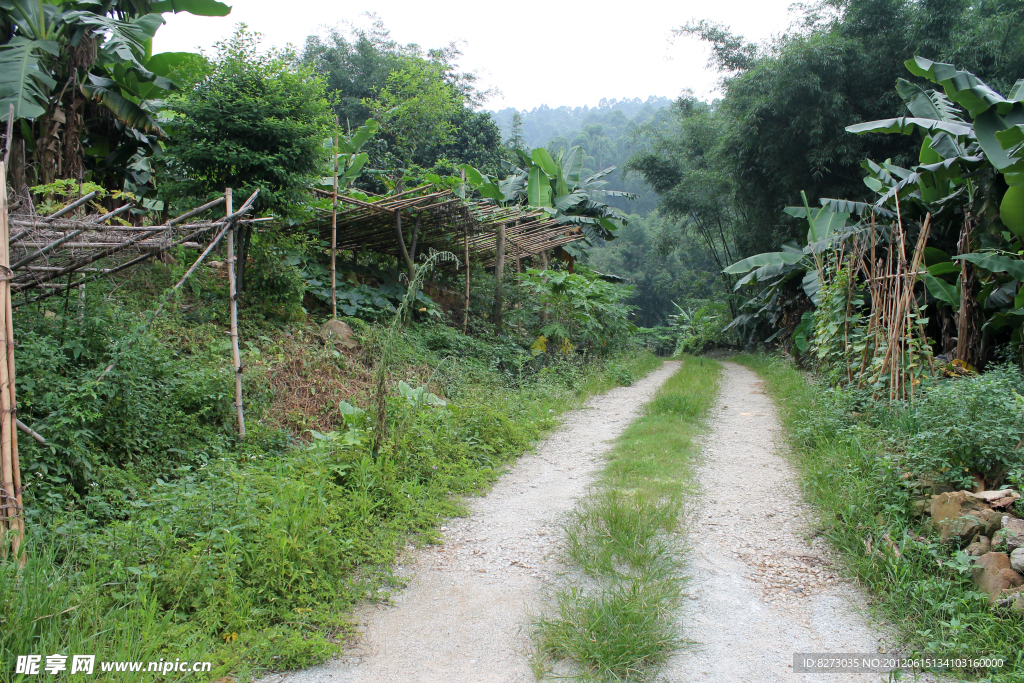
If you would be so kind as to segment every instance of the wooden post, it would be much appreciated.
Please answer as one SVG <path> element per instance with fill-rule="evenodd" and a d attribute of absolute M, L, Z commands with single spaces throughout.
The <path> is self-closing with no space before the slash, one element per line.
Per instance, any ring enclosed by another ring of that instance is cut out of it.
<path fill-rule="evenodd" d="M 516 269 L 517 274 L 521 274 L 521 268 L 520 249 L 519 244 L 514 242 L 515 251 Z M 520 315 L 517 321 L 517 328 L 519 336 L 522 336 L 522 319 Z M 521 305 L 517 302 L 516 309 L 520 309 Z"/>
<path fill-rule="evenodd" d="M 502 328 L 503 294 L 503 277 L 505 254 L 505 223 L 500 223 L 496 230 L 495 294 L 494 304 L 492 314 L 495 327 L 495 334 L 500 336 Z"/>
<path fill-rule="evenodd" d="M 337 241 L 337 216 L 338 194 L 338 138 L 336 134 L 334 138 L 333 184 L 334 194 L 333 199 L 332 222 L 331 261 L 331 288 L 332 318 L 337 319 L 336 290 L 336 263 Z"/>
<path fill-rule="evenodd" d="M 466 270 L 465 275 L 465 294 L 464 317 L 464 327 L 463 331 L 466 335 L 468 331 L 468 319 L 470 307 L 470 263 L 469 259 L 468 226 L 467 226 L 464 233 L 464 250 L 465 266 Z"/>
<path fill-rule="evenodd" d="M 465 273 L 465 290 L 464 323 L 463 330 L 464 336 L 468 331 L 468 320 L 470 305 L 470 270 L 468 237 L 469 229 L 467 224 L 464 234 L 464 255 L 466 272 Z M 461 181 L 460 188 L 460 194 L 461 198 L 465 199 L 465 169 L 460 172 Z"/>
<path fill-rule="evenodd" d="M 7 209 L 6 154 L 0 164 L 0 275 L 3 279 L 0 283 L 0 331 L 4 338 L 0 344 L 0 352 L 5 355 L 0 361 L 0 434 L 0 533 L 10 532 L 10 547 L 15 557 L 19 557 L 23 565 L 25 559 L 19 552 L 23 541 L 24 529 L 19 460 L 15 424 L 15 379 L 13 351 L 13 325 L 10 292 L 9 226 Z M 9 550 L 5 541 L 0 548 L 0 556 L 6 557 Z M 7 133 L 9 143 L 12 127 L 9 119 Z"/>
<path fill-rule="evenodd" d="M 232 350 L 232 357 L 235 374 L 235 404 L 237 415 L 239 435 L 240 441 L 245 439 L 245 429 L 242 396 L 242 368 L 240 357 L 238 338 L 237 309 L 237 295 L 235 275 L 234 232 L 234 222 L 230 222 L 228 227 L 227 236 L 227 255 L 230 307 L 230 335 Z M 226 188 L 225 193 L 227 215 L 231 216 L 233 209 L 231 188 Z"/>

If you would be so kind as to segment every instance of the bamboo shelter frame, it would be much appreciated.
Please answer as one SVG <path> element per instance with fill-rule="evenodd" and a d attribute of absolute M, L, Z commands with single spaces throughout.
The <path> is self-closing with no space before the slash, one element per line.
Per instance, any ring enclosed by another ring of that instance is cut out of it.
<path fill-rule="evenodd" d="M 475 256 L 487 267 L 493 266 L 497 257 L 499 226 L 504 228 L 506 246 L 514 248 L 521 258 L 539 255 L 553 248 L 584 239 L 585 235 L 579 227 L 560 223 L 539 209 L 526 209 L 517 206 L 503 207 L 488 202 L 462 199 L 451 189 L 438 190 L 429 183 L 391 196 L 372 197 L 370 202 L 318 189 L 316 193 L 347 206 L 328 216 L 318 217 L 313 223 L 324 238 L 334 238 L 332 250 L 360 252 L 364 250 L 393 255 L 401 259 L 404 245 L 397 242 L 396 225 L 410 226 L 409 255 L 414 261 L 418 253 L 426 253 L 430 249 L 467 253 L 466 261 Z"/>

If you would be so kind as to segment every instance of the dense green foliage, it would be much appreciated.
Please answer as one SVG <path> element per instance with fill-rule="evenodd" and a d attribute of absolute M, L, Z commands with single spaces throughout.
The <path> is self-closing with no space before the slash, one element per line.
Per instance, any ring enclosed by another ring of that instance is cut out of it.
<path fill-rule="evenodd" d="M 1024 24 L 1019 3 L 916 2 L 911 0 L 851 0 L 847 2 L 824 2 L 807 7 L 801 24 L 768 45 L 750 45 L 721 26 L 698 21 L 679 30 L 709 42 L 713 49 L 712 62 L 725 76 L 726 95 L 720 106 L 725 122 L 725 135 L 719 140 L 739 208 L 745 218 L 743 234 L 736 237 L 746 254 L 769 249 L 785 239 L 799 236 L 799 225 L 784 218 L 782 208 L 799 204 L 800 190 L 810 197 L 866 198 L 860 179 L 862 159 L 904 161 L 915 149 L 901 138 L 868 137 L 854 138 L 842 132 L 847 125 L 891 116 L 900 104 L 891 87 L 904 73 L 903 61 L 915 55 L 956 63 L 1005 93 L 1024 70 Z"/>
<path fill-rule="evenodd" d="M 937 531 L 913 516 L 912 501 L 931 494 L 937 469 L 944 480 L 960 483 L 964 468 L 995 464 L 990 455 L 998 451 L 1004 458 L 1023 437 L 1020 406 L 1008 390 L 1021 390 L 1024 378 L 1018 369 L 1004 368 L 976 378 L 954 379 L 938 382 L 917 405 L 889 405 L 872 401 L 869 393 L 823 387 L 813 383 L 787 363 L 762 356 L 748 356 L 741 359 L 761 374 L 780 406 L 806 490 L 819 509 L 821 530 L 841 552 L 849 569 L 879 597 L 881 610 L 921 652 L 967 652 L 1005 658 L 1005 666 L 985 672 L 960 671 L 962 675 L 988 673 L 988 680 L 999 683 L 1019 680 L 1024 663 L 1018 644 L 1024 636 L 1024 620 L 1019 613 L 993 612 L 988 595 L 976 591 L 971 581 L 972 559 L 954 545 L 940 543 Z M 1016 487 L 1023 485 L 1020 460 L 1016 457 L 1016 471 L 1003 481 Z"/>
<path fill-rule="evenodd" d="M 412 163 L 422 168 L 450 173 L 459 163 L 467 163 L 488 173 L 498 173 L 503 152 L 500 132 L 488 113 L 474 110 L 489 94 L 476 88 L 476 75 L 459 71 L 457 63 L 460 53 L 454 44 L 438 49 L 424 50 L 415 44 L 403 45 L 394 40 L 382 23 L 376 21 L 367 29 L 354 28 L 347 34 L 335 30 L 324 36 L 308 36 L 302 59 L 324 77 L 338 118 L 345 130 L 353 130 L 362 124 L 375 112 L 384 125 L 384 135 L 371 146 L 371 167 L 384 170 L 398 163 Z"/>
<path fill-rule="evenodd" d="M 208 74 L 192 88 L 171 100 L 174 116 L 169 126 L 174 140 L 166 155 L 174 179 L 170 196 L 185 197 L 197 204 L 231 186 L 242 199 L 258 188 L 257 208 L 284 218 L 301 217 L 306 186 L 320 179 L 322 162 L 326 155 L 323 142 L 333 131 L 324 81 L 290 51 L 258 51 L 259 36 L 241 27 L 229 40 L 219 43 Z"/>

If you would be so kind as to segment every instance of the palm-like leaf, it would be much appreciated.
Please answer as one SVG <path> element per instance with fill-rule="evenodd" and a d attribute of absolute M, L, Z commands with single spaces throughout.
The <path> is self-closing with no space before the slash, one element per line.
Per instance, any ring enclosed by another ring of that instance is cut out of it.
<path fill-rule="evenodd" d="M 43 56 L 46 52 L 55 57 L 58 53 L 58 46 L 56 42 L 48 40 L 32 40 L 22 37 L 16 37 L 0 48 L 0 118 L 5 120 L 11 104 L 14 104 L 14 115 L 16 119 L 40 117 L 47 109 L 50 95 L 56 84 L 43 63 Z"/>
<path fill-rule="evenodd" d="M 166 137 L 165 133 L 150 113 L 141 106 L 124 95 L 118 83 L 111 79 L 89 74 L 89 83 L 83 83 L 80 88 L 86 96 L 98 102 L 112 112 L 119 121 L 126 125 L 147 133 L 154 133 L 161 137 Z"/>

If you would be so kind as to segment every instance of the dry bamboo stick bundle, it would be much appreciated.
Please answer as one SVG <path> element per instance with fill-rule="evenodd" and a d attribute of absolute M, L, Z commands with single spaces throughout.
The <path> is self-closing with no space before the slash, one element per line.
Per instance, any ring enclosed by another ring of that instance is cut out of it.
<path fill-rule="evenodd" d="M 235 269 L 234 236 L 234 223 L 229 221 L 227 228 L 227 260 L 229 288 L 230 336 L 232 351 L 232 359 L 235 378 L 235 403 L 239 434 L 239 439 L 244 440 L 246 435 L 242 397 L 242 367 L 240 358 L 237 311 L 237 295 Z M 225 200 L 227 215 L 230 216 L 232 212 L 232 189 L 228 187 L 225 191 Z"/>

